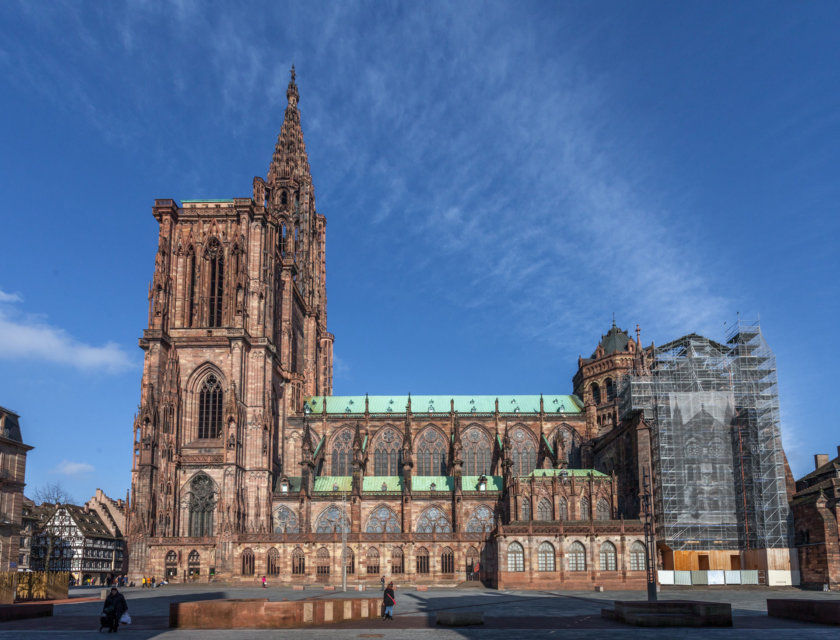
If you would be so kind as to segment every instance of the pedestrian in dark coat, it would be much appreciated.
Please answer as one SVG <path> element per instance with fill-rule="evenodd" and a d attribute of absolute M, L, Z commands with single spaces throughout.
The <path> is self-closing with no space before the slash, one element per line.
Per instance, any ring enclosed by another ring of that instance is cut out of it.
<path fill-rule="evenodd" d="M 116 587 L 112 587 L 104 603 L 102 615 L 102 621 L 108 624 L 102 626 L 109 626 L 109 632 L 117 632 L 119 627 L 119 621 L 123 614 L 127 612 L 128 608 L 125 597 L 120 593 Z"/>
<path fill-rule="evenodd" d="M 383 620 L 393 620 L 393 608 L 395 604 L 395 595 L 393 582 L 390 582 L 384 592 L 383 600 L 383 604 L 385 608 Z"/>

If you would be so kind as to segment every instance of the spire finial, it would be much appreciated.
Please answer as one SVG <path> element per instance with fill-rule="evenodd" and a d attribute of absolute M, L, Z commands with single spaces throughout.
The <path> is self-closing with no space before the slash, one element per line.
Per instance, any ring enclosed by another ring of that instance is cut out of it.
<path fill-rule="evenodd" d="M 295 66 L 296 65 L 292 64 L 290 72 L 291 76 L 291 82 L 295 83 L 296 75 Z"/>
<path fill-rule="evenodd" d="M 612 327 L 614 328 L 616 327 L 615 316 L 615 312 L 613 312 L 612 315 Z"/>
<path fill-rule="evenodd" d="M 287 99 L 291 107 L 296 107 L 299 98 L 298 89 L 296 83 L 296 73 L 294 63 L 290 70 L 290 79 L 287 90 Z"/>

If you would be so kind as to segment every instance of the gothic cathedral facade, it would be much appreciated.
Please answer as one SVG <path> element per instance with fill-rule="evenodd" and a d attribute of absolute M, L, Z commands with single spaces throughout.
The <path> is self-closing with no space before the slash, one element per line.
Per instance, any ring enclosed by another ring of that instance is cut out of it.
<path fill-rule="evenodd" d="M 378 582 L 383 575 L 404 583 L 449 583 L 478 579 L 495 586 L 642 587 L 645 583 L 643 528 L 639 516 L 638 451 L 650 447 L 643 430 L 628 428 L 604 465 L 593 442 L 617 425 L 616 387 L 619 377 L 642 360 L 645 350 L 614 325 L 589 360 L 581 360 L 573 396 L 332 396 L 333 335 L 327 329 L 325 217 L 317 212 L 298 105 L 298 92 L 293 69 L 284 120 L 266 178 L 254 178 L 252 197 L 226 200 L 156 201 L 153 211 L 160 228 L 149 301 L 148 327 L 139 341 L 145 355 L 139 411 L 134 422 L 134 450 L 129 515 L 130 579 L 153 575 L 171 580 L 254 581 L 266 574 L 273 583 L 336 583 L 344 572 L 351 583 Z"/>

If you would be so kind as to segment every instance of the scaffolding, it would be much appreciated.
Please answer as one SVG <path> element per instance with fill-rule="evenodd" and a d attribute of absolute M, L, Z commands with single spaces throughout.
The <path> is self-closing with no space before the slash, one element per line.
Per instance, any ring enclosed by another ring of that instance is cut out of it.
<path fill-rule="evenodd" d="M 790 512 L 786 498 L 785 465 L 781 442 L 775 356 L 763 338 L 759 323 L 738 320 L 730 329 L 724 345 L 693 333 L 657 348 L 649 371 L 628 376 L 621 385 L 620 410 L 623 417 L 640 410 L 651 429 L 652 460 L 657 538 L 673 550 L 696 549 L 754 549 L 790 547 Z"/>

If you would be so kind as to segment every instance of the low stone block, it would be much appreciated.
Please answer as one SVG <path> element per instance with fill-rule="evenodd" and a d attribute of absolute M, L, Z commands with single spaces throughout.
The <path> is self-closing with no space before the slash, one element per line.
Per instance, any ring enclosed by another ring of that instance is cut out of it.
<path fill-rule="evenodd" d="M 296 591 L 303 591 L 305 588 L 305 586 L 303 585 L 293 585 L 293 590 Z"/>
<path fill-rule="evenodd" d="M 601 617 L 636 626 L 653 627 L 712 627 L 732 626 L 731 604 L 721 603 L 683 600 L 670 600 L 653 602 L 641 601 L 614 601 L 614 610 L 602 610 Z"/>
<path fill-rule="evenodd" d="M 14 620 L 41 617 L 49 617 L 53 616 L 53 603 L 33 603 L 31 604 L 16 604 L 0 605 L 0 621 L 4 622 Z"/>
<path fill-rule="evenodd" d="M 479 611 L 441 611 L 436 613 L 436 624 L 444 626 L 463 626 L 480 625 L 484 623 L 483 612 Z"/>
<path fill-rule="evenodd" d="M 840 625 L 840 600 L 792 599 L 767 599 L 768 616 L 780 618 L 791 619 L 823 624 Z"/>
<path fill-rule="evenodd" d="M 416 588 L 417 591 L 428 591 L 428 586 L 426 585 L 418 585 Z"/>
<path fill-rule="evenodd" d="M 322 588 L 326 591 L 335 591 L 335 586 L 329 585 L 325 586 Z"/>
<path fill-rule="evenodd" d="M 598 585 L 594 587 L 594 591 L 597 592 L 603 592 L 605 587 Z"/>

